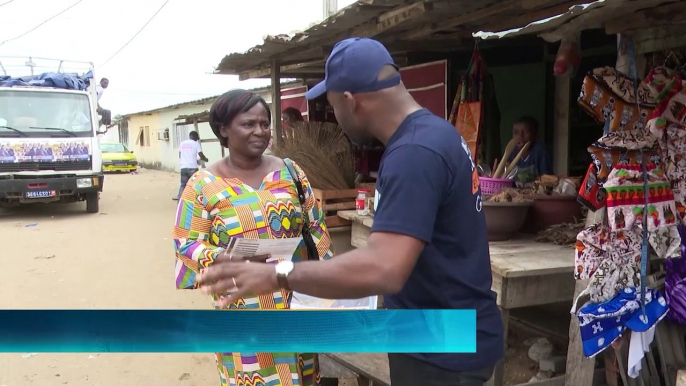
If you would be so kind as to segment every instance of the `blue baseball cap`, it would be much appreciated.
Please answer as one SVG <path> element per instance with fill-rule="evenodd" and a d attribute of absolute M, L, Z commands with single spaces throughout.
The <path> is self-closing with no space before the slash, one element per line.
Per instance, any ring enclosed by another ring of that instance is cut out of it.
<path fill-rule="evenodd" d="M 383 67 L 390 65 L 398 69 L 386 47 L 378 41 L 367 38 L 350 38 L 341 41 L 336 44 L 326 62 L 325 71 L 325 80 L 315 86 L 306 93 L 306 98 L 310 100 L 318 97 L 329 91 L 338 92 L 363 93 L 373 92 L 400 85 L 400 74 L 378 81 L 379 74 Z"/>

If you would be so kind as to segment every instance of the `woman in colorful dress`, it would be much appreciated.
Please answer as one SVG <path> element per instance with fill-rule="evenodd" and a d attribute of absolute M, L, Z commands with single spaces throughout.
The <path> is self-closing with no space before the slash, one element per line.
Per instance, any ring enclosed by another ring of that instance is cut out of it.
<path fill-rule="evenodd" d="M 309 259 L 327 259 L 332 256 L 331 242 L 321 208 L 317 203 L 303 171 L 294 164 L 306 194 L 305 204 L 301 206 L 292 177 L 282 159 L 264 154 L 271 137 L 271 116 L 268 104 L 259 96 L 246 90 L 233 90 L 219 97 L 210 109 L 210 126 L 222 145 L 229 149 L 229 156 L 194 174 L 189 181 L 179 200 L 174 231 L 176 255 L 176 286 L 180 289 L 197 289 L 196 276 L 200 269 L 207 267 L 224 254 L 230 238 L 268 239 L 301 236 L 304 209 L 309 217 L 311 234 L 320 256 L 307 256 L 307 250 L 303 241 L 293 257 L 294 261 Z M 319 376 L 316 356 L 312 354 L 288 353 L 217 353 L 216 357 L 222 386 L 232 386 L 262 384 L 273 386 L 304 386 L 317 385 Z M 292 294 L 285 290 L 271 294 L 240 299 L 224 309 L 289 309 Z M 214 306 L 218 309 L 217 300 L 214 296 Z"/>

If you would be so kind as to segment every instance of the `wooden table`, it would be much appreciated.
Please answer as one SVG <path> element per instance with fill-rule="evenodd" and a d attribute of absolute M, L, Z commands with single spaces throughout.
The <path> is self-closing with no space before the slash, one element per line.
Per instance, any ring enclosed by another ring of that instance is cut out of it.
<path fill-rule="evenodd" d="M 509 313 L 511 309 L 569 301 L 573 299 L 575 281 L 573 277 L 574 263 L 573 248 L 546 243 L 537 243 L 530 236 L 515 240 L 489 243 L 492 275 L 492 289 L 497 295 L 497 303 L 501 310 L 506 334 L 508 330 Z M 373 222 L 373 217 L 358 215 L 356 211 L 339 211 L 338 216 L 352 221 L 351 230 L 351 244 L 357 248 L 366 246 Z M 504 362 L 496 367 L 492 383 L 496 386 L 501 386 L 503 382 Z"/>

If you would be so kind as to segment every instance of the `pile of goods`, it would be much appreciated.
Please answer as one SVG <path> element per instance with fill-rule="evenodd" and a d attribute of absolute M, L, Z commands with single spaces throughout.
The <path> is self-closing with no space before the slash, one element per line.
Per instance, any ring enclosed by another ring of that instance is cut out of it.
<path fill-rule="evenodd" d="M 535 204 L 528 219 L 532 233 L 537 233 L 536 241 L 547 242 L 562 245 L 574 245 L 576 240 L 576 234 L 584 227 L 587 210 L 583 209 L 576 199 L 581 180 L 581 178 L 567 177 L 562 178 L 552 175 L 541 175 L 534 183 L 527 196 L 535 200 Z"/>
<path fill-rule="evenodd" d="M 579 192 L 579 200 L 592 211 L 606 208 L 606 221 L 583 229 L 577 234 L 574 275 L 577 280 L 590 280 L 590 284 L 582 294 L 590 296 L 590 300 L 577 310 L 576 303 L 571 311 L 579 317 L 584 355 L 593 357 L 608 347 L 626 332 L 632 331 L 631 344 L 650 344 L 656 324 L 669 313 L 669 308 L 686 309 L 686 296 L 677 290 L 666 290 L 670 302 L 669 307 L 660 290 L 645 287 L 650 255 L 658 259 L 669 259 L 667 277 L 683 271 L 682 242 L 679 229 L 685 222 L 686 166 L 686 82 L 681 74 L 664 67 L 654 68 L 640 84 L 635 73 L 630 77 L 610 67 L 594 69 L 585 78 L 578 102 L 584 110 L 605 126 L 604 135 L 588 149 L 593 159 Z M 638 377 L 635 367 L 638 363 L 628 363 L 629 376 Z M 641 348 L 631 346 L 630 351 L 642 352 Z"/>
<path fill-rule="evenodd" d="M 550 175 L 543 175 L 536 180 L 532 188 L 504 188 L 497 194 L 486 196 L 485 202 L 511 203 L 532 202 L 532 206 L 528 213 L 523 232 L 537 234 L 536 241 L 553 243 L 560 245 L 574 245 L 576 241 L 576 236 L 585 224 L 585 215 L 586 209 L 580 207 L 576 200 L 576 196 L 579 188 L 580 178 L 561 178 Z"/>
<path fill-rule="evenodd" d="M 554 175 L 543 175 L 534 180 L 533 189 L 527 194 L 551 195 L 576 196 L 581 183 L 581 178 L 571 177 L 561 178 Z"/>
<path fill-rule="evenodd" d="M 511 188 L 504 188 L 500 193 L 486 197 L 486 202 L 517 202 L 532 201 L 526 198 L 525 194 L 522 193 L 519 189 Z"/>
<path fill-rule="evenodd" d="M 582 219 L 575 223 L 564 223 L 551 226 L 539 232 L 535 240 L 539 242 L 544 242 L 567 246 L 571 246 L 575 245 L 578 233 L 585 228 L 586 224 L 585 219 Z"/>

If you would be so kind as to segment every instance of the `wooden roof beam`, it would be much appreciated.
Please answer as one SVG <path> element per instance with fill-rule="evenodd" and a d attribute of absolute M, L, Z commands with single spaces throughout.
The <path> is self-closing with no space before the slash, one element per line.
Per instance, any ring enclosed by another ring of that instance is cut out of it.
<path fill-rule="evenodd" d="M 353 29 L 349 36 L 356 37 L 372 37 L 384 32 L 401 24 L 425 14 L 433 9 L 433 4 L 429 2 L 426 1 L 422 2 L 414 3 L 391 10 L 382 14 L 372 21 L 364 24 Z"/>
<path fill-rule="evenodd" d="M 326 42 L 332 44 L 349 36 L 364 37 L 372 37 L 410 20 L 429 12 L 433 9 L 433 4 L 425 0 L 424 2 L 414 3 L 394 9 L 382 14 L 372 21 L 361 25 L 348 31 L 336 35 L 326 40 Z M 268 76 L 271 72 L 270 68 L 263 68 L 254 70 L 242 71 L 238 73 L 240 80 L 245 80 L 253 78 L 260 78 Z M 289 49 L 275 56 L 278 59 L 287 60 L 288 56 L 296 52 L 301 52 L 305 51 L 309 48 L 316 48 L 316 42 L 311 45 L 306 45 Z M 312 63 L 303 63 L 290 66 L 281 66 L 281 72 L 286 72 L 292 69 L 309 65 Z M 320 46 L 324 46 L 319 42 Z"/>
<path fill-rule="evenodd" d="M 453 29 L 467 23 L 471 23 L 496 14 L 503 12 L 521 5 L 522 0 L 506 0 L 506 1 L 480 9 L 470 13 L 460 15 L 453 18 L 420 28 L 409 32 L 403 35 L 399 39 L 416 39 L 429 36 L 437 32 L 447 30 Z"/>
<path fill-rule="evenodd" d="M 374 20 L 363 24 L 355 28 L 350 32 L 349 36 L 356 37 L 367 37 L 371 38 L 414 18 L 433 10 L 433 3 L 422 2 L 420 3 L 415 3 L 384 13 Z M 327 44 L 321 46 L 322 56 L 326 59 L 330 54 L 335 44 Z"/>
<path fill-rule="evenodd" d="M 549 17 L 566 13 L 573 6 L 590 2 L 588 0 L 572 0 L 546 8 L 524 14 L 524 15 L 512 18 L 509 18 L 501 22 L 485 25 L 482 29 L 483 31 L 492 32 L 496 32 L 505 31 L 516 28 L 524 27 L 530 24 L 530 23 L 545 19 Z"/>
<path fill-rule="evenodd" d="M 612 34 L 623 33 L 635 30 L 643 29 L 660 26 L 667 26 L 671 24 L 686 23 L 686 3 L 680 1 L 673 3 L 656 7 L 652 7 L 607 21 L 605 24 L 605 30 L 607 34 Z"/>
<path fill-rule="evenodd" d="M 271 67 L 270 67 L 238 72 L 239 80 L 241 81 L 254 78 L 258 78 L 269 77 L 271 73 Z M 309 67 L 317 65 L 323 65 L 325 61 L 321 60 L 315 60 L 317 61 L 312 61 L 295 64 L 280 66 L 281 73 L 283 74 L 290 71 L 294 71 L 302 68 Z"/>

